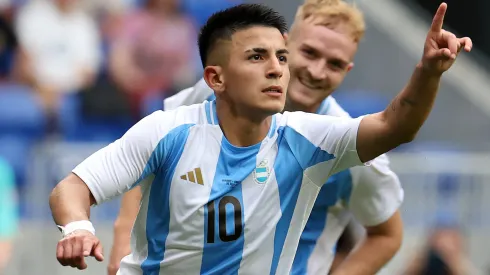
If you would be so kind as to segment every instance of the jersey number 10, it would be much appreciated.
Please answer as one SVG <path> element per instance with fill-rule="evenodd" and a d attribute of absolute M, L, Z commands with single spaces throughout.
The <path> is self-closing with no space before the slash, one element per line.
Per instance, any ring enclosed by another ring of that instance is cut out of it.
<path fill-rule="evenodd" d="M 215 219 L 218 218 L 219 234 L 219 238 L 224 242 L 229 242 L 237 240 L 241 235 L 243 230 L 242 219 L 242 208 L 240 202 L 236 197 L 232 196 L 223 196 L 219 202 L 218 207 L 218 217 L 216 217 L 215 208 L 215 201 L 210 201 L 207 205 L 207 224 L 208 228 L 207 233 L 207 243 L 215 243 Z M 234 208 L 233 212 L 234 220 L 234 232 L 228 235 L 226 226 L 227 222 L 227 218 L 226 209 L 227 204 L 231 204 Z"/>

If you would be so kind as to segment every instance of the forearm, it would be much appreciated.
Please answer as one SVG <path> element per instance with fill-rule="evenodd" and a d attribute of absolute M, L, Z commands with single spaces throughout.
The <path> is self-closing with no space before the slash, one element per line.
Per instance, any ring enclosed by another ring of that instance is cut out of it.
<path fill-rule="evenodd" d="M 132 224 L 122 221 L 122 222 L 118 219 L 115 224 L 114 231 L 114 242 L 112 250 L 112 255 L 113 253 L 118 262 L 121 260 L 123 256 L 130 254 L 130 237 L 132 228 Z"/>
<path fill-rule="evenodd" d="M 393 136 L 403 141 L 411 141 L 415 136 L 429 115 L 434 103 L 439 87 L 442 75 L 430 73 L 423 69 L 422 64 L 418 63 L 412 76 L 406 87 L 397 95 L 388 107 L 383 114 L 390 128 L 393 132 Z"/>
<path fill-rule="evenodd" d="M 71 174 L 57 185 L 52 192 L 49 200 L 50 206 L 54 220 L 57 225 L 65 225 L 71 222 L 75 221 L 88 220 L 90 216 L 90 207 L 95 201 L 88 188 L 82 180 L 75 175 Z"/>
<path fill-rule="evenodd" d="M 399 242 L 392 237 L 379 235 L 380 236 L 367 236 L 365 240 L 363 240 L 358 248 L 354 250 L 336 270 L 331 275 L 368 275 L 375 274 L 387 263 L 388 263 L 398 250 L 400 246 Z"/>
<path fill-rule="evenodd" d="M 111 253 L 111 262 L 110 264 L 114 266 L 118 265 L 122 258 L 127 255 L 131 252 L 130 245 L 130 237 L 131 231 L 137 216 L 142 195 L 141 194 L 141 187 L 137 187 L 123 195 L 120 212 L 114 226 L 114 241 Z"/>
<path fill-rule="evenodd" d="M 123 257 L 131 253 L 130 242 L 130 237 L 132 225 L 118 218 L 114 226 L 114 236 L 112 250 L 111 248 L 110 260 L 108 268 L 109 274 L 116 274 L 118 269 L 119 269 L 119 265 Z"/>
<path fill-rule="evenodd" d="M 388 107 L 383 111 L 379 113 L 368 115 L 362 119 L 358 130 L 357 143 L 356 147 L 360 160 L 363 162 L 369 161 L 401 145 L 412 141 L 427 118 L 431 110 L 435 100 L 441 79 L 441 75 L 430 73 L 427 70 L 423 69 L 421 64 L 418 64 L 410 80 L 405 88 L 396 96 Z"/>

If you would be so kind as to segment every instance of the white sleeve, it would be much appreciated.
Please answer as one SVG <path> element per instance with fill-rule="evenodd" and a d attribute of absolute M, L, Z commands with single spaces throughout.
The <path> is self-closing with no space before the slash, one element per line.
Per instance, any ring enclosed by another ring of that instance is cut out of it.
<path fill-rule="evenodd" d="M 328 177 L 333 174 L 354 166 L 362 165 L 356 149 L 356 142 L 358 129 L 362 118 L 352 119 L 353 118 L 337 117 L 299 112 L 289 113 L 287 121 L 287 125 L 309 142 L 313 146 L 317 148 L 315 151 L 310 151 L 311 158 L 318 158 L 320 154 L 325 158 L 325 154 L 328 154 L 329 159 L 324 159 L 318 161 L 313 161 L 314 166 L 306 168 L 310 169 L 308 175 L 312 181 L 318 184 L 323 185 Z M 301 151 L 307 152 L 304 147 Z"/>
<path fill-rule="evenodd" d="M 382 155 L 371 161 L 370 166 L 360 167 L 354 167 L 350 169 L 352 178 L 352 189 L 350 197 L 348 201 L 348 208 L 353 214 L 355 218 L 365 226 L 373 226 L 378 225 L 386 221 L 399 209 L 404 197 L 404 193 L 397 175 L 389 168 L 389 160 L 386 155 Z"/>
<path fill-rule="evenodd" d="M 174 118 L 162 111 L 158 111 L 146 117 L 129 129 L 123 137 L 94 153 L 71 171 L 81 178 L 89 188 L 97 203 L 110 199 L 128 190 L 136 183 L 153 173 L 161 164 L 165 158 L 165 150 L 160 147 L 156 150 L 157 146 L 169 130 L 170 121 Z"/>
<path fill-rule="evenodd" d="M 172 110 L 177 108 L 181 106 L 187 106 L 204 102 L 214 95 L 214 91 L 208 86 L 204 79 L 201 79 L 192 87 L 183 90 L 170 97 L 166 98 L 163 105 L 165 111 Z"/>

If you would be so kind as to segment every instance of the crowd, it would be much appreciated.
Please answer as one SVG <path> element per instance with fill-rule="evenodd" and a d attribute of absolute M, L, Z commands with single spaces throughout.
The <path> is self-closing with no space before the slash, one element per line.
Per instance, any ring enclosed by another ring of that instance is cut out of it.
<path fill-rule="evenodd" d="M 217 10 L 236 4 L 235 0 L 209 0 L 205 1 L 191 0 L 114 0 L 106 1 L 48 0 L 12 1 L 8 2 L 2 1 L 0 18 L 0 156 L 14 172 L 16 182 L 20 187 L 24 183 L 29 152 L 35 144 L 48 138 L 55 138 L 70 141 L 109 141 L 118 137 L 143 116 L 162 107 L 161 99 L 195 83 L 202 69 L 197 50 L 197 32 L 208 16 Z"/>

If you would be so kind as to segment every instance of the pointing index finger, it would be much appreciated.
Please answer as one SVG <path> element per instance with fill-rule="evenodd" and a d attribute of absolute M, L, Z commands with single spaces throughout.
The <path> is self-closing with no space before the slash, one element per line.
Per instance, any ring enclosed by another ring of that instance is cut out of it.
<path fill-rule="evenodd" d="M 447 9 L 447 4 L 445 3 L 441 3 L 433 19 L 431 27 L 431 31 L 436 32 L 437 32 L 441 31 L 443 26 L 445 14 Z"/>

